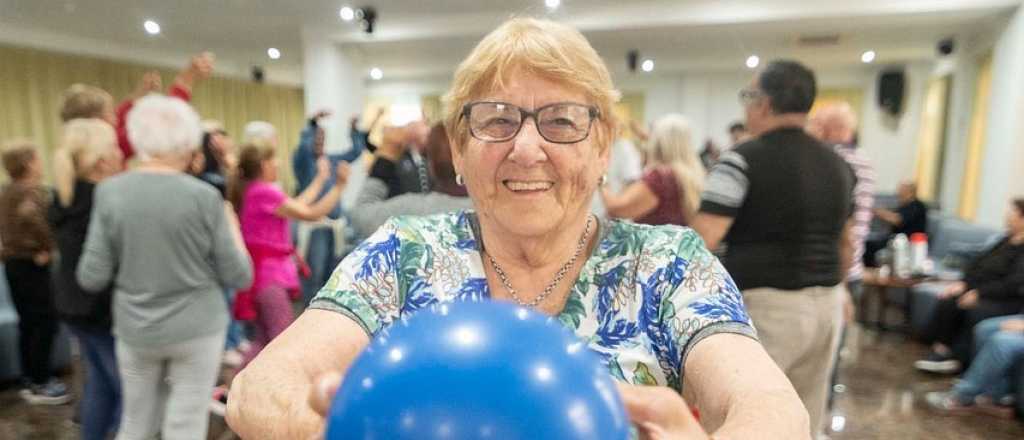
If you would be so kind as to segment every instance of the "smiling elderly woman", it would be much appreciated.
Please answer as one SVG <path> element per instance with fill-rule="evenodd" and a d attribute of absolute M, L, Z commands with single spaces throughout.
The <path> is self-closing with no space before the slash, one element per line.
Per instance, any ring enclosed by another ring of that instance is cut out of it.
<path fill-rule="evenodd" d="M 618 95 L 602 60 L 579 32 L 554 22 L 514 18 L 484 38 L 457 70 L 447 100 L 446 121 L 459 183 L 466 185 L 476 211 L 392 219 L 342 262 L 307 311 L 235 379 L 229 401 L 228 422 L 245 438 L 308 438 L 324 427 L 323 414 L 342 373 L 372 337 L 403 316 L 435 303 L 483 298 L 511 301 L 556 316 L 606 360 L 609 373 L 625 385 L 620 388 L 632 419 L 642 432 L 665 438 L 707 438 L 706 428 L 718 438 L 809 438 L 807 415 L 791 386 L 759 344 L 735 284 L 693 231 L 673 226 L 655 227 L 598 219 L 588 213 L 591 198 L 605 171 L 616 124 L 611 109 Z M 703 427 L 692 418 L 680 394 L 701 412 Z"/>

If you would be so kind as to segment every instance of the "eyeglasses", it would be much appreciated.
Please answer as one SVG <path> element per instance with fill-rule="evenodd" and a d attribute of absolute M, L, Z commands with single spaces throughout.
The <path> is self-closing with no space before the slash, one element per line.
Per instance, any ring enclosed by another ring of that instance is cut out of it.
<path fill-rule="evenodd" d="M 511 104 L 500 102 L 475 102 L 464 105 L 461 116 L 468 121 L 470 133 L 473 137 L 482 141 L 495 143 L 507 141 L 517 136 L 527 118 L 533 118 L 540 135 L 549 142 L 560 144 L 570 144 L 582 141 L 587 138 L 594 120 L 600 118 L 600 113 L 597 107 L 568 102 L 549 104 L 536 109 L 532 112 Z"/>
<path fill-rule="evenodd" d="M 766 95 L 762 91 L 755 89 L 749 88 L 745 88 L 739 91 L 738 97 L 740 104 L 745 106 L 752 103 Z"/>

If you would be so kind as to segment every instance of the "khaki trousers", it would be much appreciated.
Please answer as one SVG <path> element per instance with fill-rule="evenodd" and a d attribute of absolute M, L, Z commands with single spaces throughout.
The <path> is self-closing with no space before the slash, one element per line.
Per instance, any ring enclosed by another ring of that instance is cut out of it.
<path fill-rule="evenodd" d="M 830 377 L 835 364 L 842 323 L 842 295 L 846 293 L 841 286 L 826 287 L 810 287 L 798 290 L 784 290 L 769 288 L 743 290 L 743 298 L 762 344 L 768 353 L 790 380 L 809 413 L 812 439 L 822 432 L 825 417 Z"/>

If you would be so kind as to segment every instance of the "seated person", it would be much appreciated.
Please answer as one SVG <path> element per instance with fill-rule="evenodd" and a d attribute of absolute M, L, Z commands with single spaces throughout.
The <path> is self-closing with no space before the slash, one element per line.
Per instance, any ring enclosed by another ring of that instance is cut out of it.
<path fill-rule="evenodd" d="M 358 205 L 349 214 L 358 237 L 363 238 L 368 237 L 390 218 L 399 215 L 419 215 L 434 214 L 471 208 L 472 204 L 461 181 L 461 177 L 457 176 L 453 167 L 451 150 L 445 128 L 442 124 L 437 124 L 431 129 L 426 148 L 428 170 L 433 186 L 431 191 L 426 193 L 411 192 L 385 200 L 369 202 Z M 364 190 L 385 187 L 381 181 L 368 185 L 364 184 Z"/>
<path fill-rule="evenodd" d="M 971 332 L 975 325 L 983 319 L 1017 313 L 1024 305 L 1024 197 L 1013 200 L 1006 216 L 1007 236 L 967 266 L 963 280 L 952 283 L 939 294 L 940 301 L 925 333 L 928 340 L 933 341 L 931 354 L 925 359 L 915 362 L 915 368 L 925 371 L 939 373 L 955 373 L 969 360 Z"/>
<path fill-rule="evenodd" d="M 891 238 L 898 234 L 905 234 L 908 238 L 915 233 L 925 233 L 927 225 L 927 206 L 917 198 L 917 188 L 915 183 L 908 181 L 900 183 L 897 193 L 899 205 L 896 211 L 876 207 L 873 211 L 877 218 L 891 226 L 891 233 L 883 238 L 870 240 L 865 243 L 864 264 L 869 267 L 879 267 L 875 257 L 878 251 L 885 248 Z"/>
<path fill-rule="evenodd" d="M 948 392 L 931 392 L 926 394 L 925 400 L 931 409 L 944 413 L 963 413 L 975 409 L 1010 419 L 1013 415 L 1014 397 L 1011 386 L 1011 376 L 1014 371 L 1014 366 L 1024 360 L 1024 314 L 988 319 L 978 324 L 974 331 L 975 343 L 979 351 L 972 364 L 959 381 Z"/>

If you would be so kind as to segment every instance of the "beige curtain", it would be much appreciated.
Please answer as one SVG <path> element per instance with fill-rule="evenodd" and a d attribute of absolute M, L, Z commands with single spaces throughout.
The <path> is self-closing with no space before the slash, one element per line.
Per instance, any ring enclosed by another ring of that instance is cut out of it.
<path fill-rule="evenodd" d="M 110 92 L 118 101 L 133 91 L 143 73 L 152 70 L 160 71 L 165 86 L 170 85 L 176 73 L 175 69 L 158 68 L 83 56 L 70 55 L 40 50 L 0 45 L 0 142 L 14 138 L 28 138 L 40 143 L 44 159 L 48 165 L 50 156 L 58 141 L 59 126 L 58 109 L 61 93 L 73 83 L 84 83 L 100 87 Z M 244 123 L 253 120 L 265 120 L 277 126 L 281 143 L 280 163 L 285 186 L 291 188 L 293 184 L 289 153 L 295 148 L 304 121 L 303 92 L 301 88 L 251 83 L 243 80 L 215 77 L 199 82 L 193 92 L 193 104 L 203 119 L 214 119 L 222 121 L 227 131 L 239 141 Z M 51 167 L 46 165 L 48 179 Z M 187 60 L 182 60 L 183 67 Z"/>
<path fill-rule="evenodd" d="M 620 136 L 636 142 L 636 136 L 633 132 L 630 126 L 630 121 L 634 120 L 643 123 L 644 119 L 645 95 L 642 93 L 623 93 L 619 102 L 615 104 L 613 111 L 618 120 L 621 122 L 620 130 Z"/>
<path fill-rule="evenodd" d="M 972 111 L 964 173 L 962 182 L 958 215 L 966 220 L 974 220 L 976 215 L 980 176 L 985 140 L 989 102 L 991 91 L 992 67 L 992 53 L 990 52 L 981 59 L 979 72 L 976 81 Z"/>
<path fill-rule="evenodd" d="M 918 197 L 925 201 L 933 201 L 937 200 L 945 137 L 950 79 L 949 75 L 930 79 L 927 88 L 918 139 L 915 179 L 918 187 Z"/>

